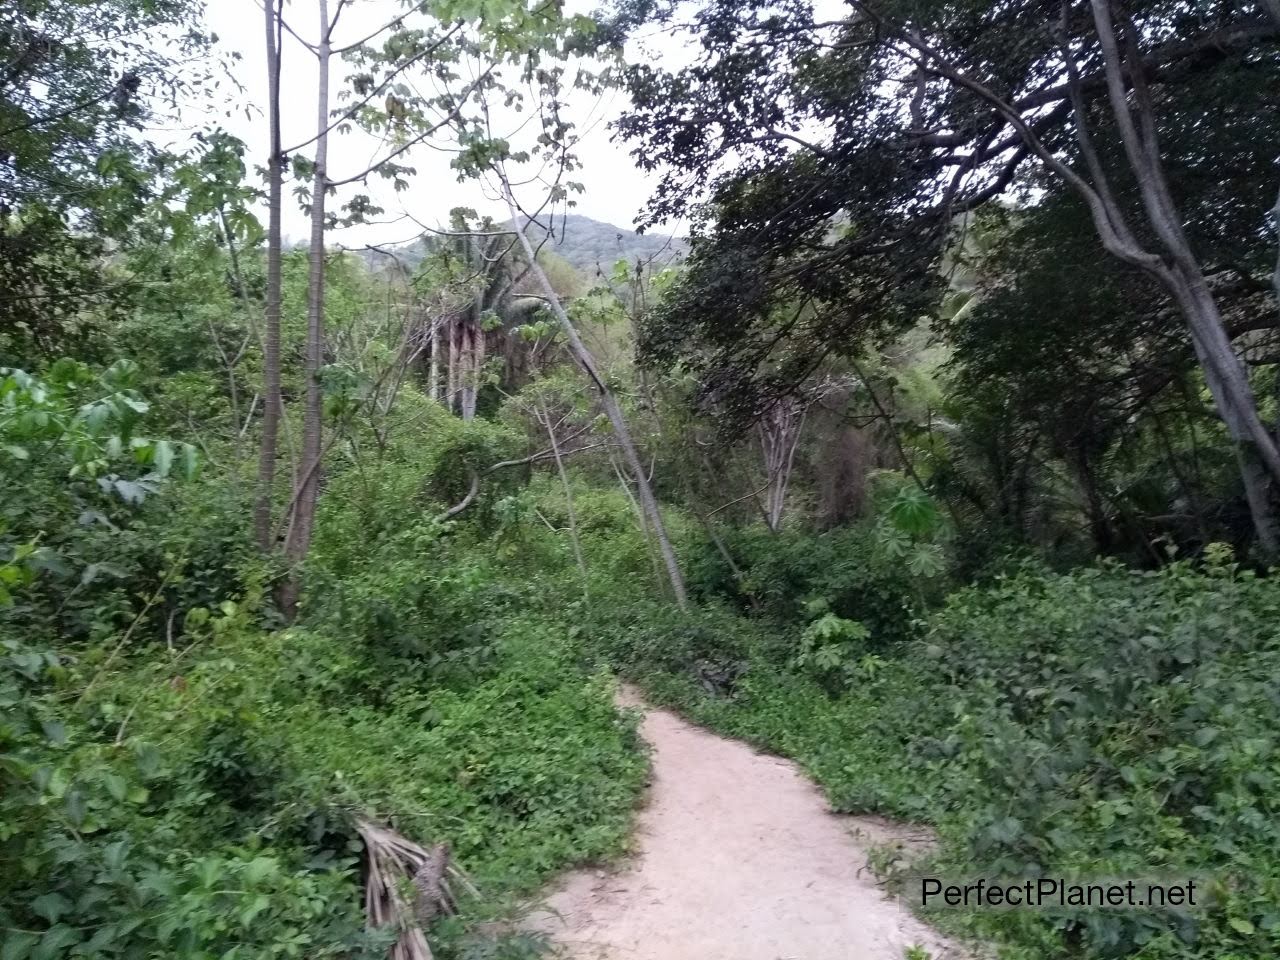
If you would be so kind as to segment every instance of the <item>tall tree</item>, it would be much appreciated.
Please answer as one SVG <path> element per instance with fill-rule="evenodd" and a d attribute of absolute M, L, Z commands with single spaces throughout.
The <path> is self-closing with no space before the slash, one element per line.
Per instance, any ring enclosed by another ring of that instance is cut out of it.
<path fill-rule="evenodd" d="M 282 26 L 281 0 L 264 0 L 267 77 L 268 154 L 267 173 L 268 226 L 266 240 L 266 280 L 263 343 L 263 405 L 257 487 L 254 511 L 255 534 L 260 549 L 267 552 L 274 547 L 273 514 L 273 499 L 280 426 L 283 416 L 281 377 L 282 234 L 284 159 L 280 117 L 281 45 Z"/>
<path fill-rule="evenodd" d="M 106 281 L 100 265 L 104 254 L 142 241 L 137 229 L 148 211 L 163 200 L 168 175 L 177 158 L 152 135 L 158 109 L 167 97 L 196 95 L 204 89 L 207 39 L 198 28 L 199 5 L 191 0 L 79 2 L 75 0 L 4 3 L 0 15 L 0 351 L 50 358 L 86 344 L 84 306 L 126 311 L 134 284 Z"/>
<path fill-rule="evenodd" d="M 311 173 L 309 267 L 307 290 L 307 321 L 304 364 L 305 394 L 300 457 L 295 477 L 284 555 L 292 570 L 284 595 L 285 605 L 291 608 L 297 601 L 298 569 L 309 550 L 319 493 L 323 436 L 323 388 L 321 370 L 324 364 L 325 272 L 327 259 L 326 238 L 326 201 L 330 183 L 328 175 L 328 147 L 331 124 L 329 91 L 332 42 L 328 0 L 317 0 L 319 40 L 316 49 L 318 76 L 316 92 L 317 130 Z"/>
<path fill-rule="evenodd" d="M 620 127 L 639 142 L 641 163 L 670 169 L 649 214 L 654 221 L 687 211 L 711 193 L 689 275 L 670 307 L 671 337 L 678 351 L 680 328 L 708 330 L 717 349 L 712 390 L 752 381 L 765 364 L 786 382 L 798 382 L 825 354 L 909 323 L 936 305 L 939 264 L 958 216 L 1008 193 L 1021 178 L 1035 172 L 1076 192 L 1088 205 L 1100 241 L 1110 253 L 1153 277 L 1177 308 L 1218 412 L 1232 436 L 1259 543 L 1271 553 L 1278 546 L 1273 485 L 1280 479 L 1280 449 L 1262 417 L 1245 368 L 1233 345 L 1210 277 L 1232 266 L 1204 241 L 1203 223 L 1222 206 L 1207 190 L 1195 197 L 1196 210 L 1181 205 L 1165 146 L 1172 140 L 1197 152 L 1176 166 L 1180 173 L 1231 140 L 1178 140 L 1188 114 L 1205 105 L 1204 88 L 1217 92 L 1221 111 L 1256 98 L 1280 79 L 1280 25 L 1257 5 L 1226 4 L 1204 9 L 1169 0 L 986 4 L 947 2 L 922 6 L 909 0 L 851 1 L 846 17 L 819 18 L 811 5 L 711 2 L 695 8 L 702 61 L 674 74 L 639 64 L 629 77 L 636 108 Z M 788 300 L 821 307 L 781 325 L 771 322 L 771 306 Z M 1251 184 L 1234 199 L 1252 205 L 1253 237 L 1266 203 Z M 1271 123 L 1275 114 L 1258 101 L 1254 120 Z M 1255 128 L 1253 151 L 1260 161 L 1267 148 Z M 821 348 L 786 350 L 802 339 Z"/>

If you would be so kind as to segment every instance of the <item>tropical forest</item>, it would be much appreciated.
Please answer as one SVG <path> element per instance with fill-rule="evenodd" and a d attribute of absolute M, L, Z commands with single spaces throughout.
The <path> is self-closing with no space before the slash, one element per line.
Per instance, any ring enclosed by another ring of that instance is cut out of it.
<path fill-rule="evenodd" d="M 0 5 L 0 960 L 1266 960 L 1280 956 L 1280 0 L 4 0 Z"/>

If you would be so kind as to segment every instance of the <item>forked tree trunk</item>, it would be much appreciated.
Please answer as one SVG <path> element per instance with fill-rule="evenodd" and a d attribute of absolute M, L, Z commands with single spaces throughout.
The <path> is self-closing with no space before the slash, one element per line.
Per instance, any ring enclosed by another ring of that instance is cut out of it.
<path fill-rule="evenodd" d="M 301 458 L 295 480 L 293 515 L 289 523 L 284 552 L 291 569 L 281 594 L 282 605 L 291 615 L 298 600 L 300 567 L 309 549 L 318 497 L 321 470 L 323 395 L 320 373 L 323 364 L 326 254 L 325 243 L 329 112 L 330 30 L 327 0 L 318 0 L 319 24 L 317 107 L 317 137 L 312 190 L 308 289 L 307 293 L 308 317 L 304 372 L 306 388 Z"/>
<path fill-rule="evenodd" d="M 1080 154 L 1092 182 L 1067 164 L 1044 143 L 1017 109 L 980 81 L 941 54 L 908 25 L 898 26 L 899 37 L 922 56 L 939 75 L 983 99 L 1009 124 L 1040 161 L 1084 199 L 1106 251 L 1151 275 L 1167 290 L 1183 314 L 1201 368 L 1219 414 L 1233 440 L 1238 465 L 1260 547 L 1271 557 L 1280 552 L 1280 534 L 1274 494 L 1280 483 L 1280 442 L 1263 423 L 1244 365 L 1237 356 L 1201 264 L 1191 248 L 1165 175 L 1151 95 L 1139 46 L 1139 31 L 1122 6 L 1109 0 L 1089 0 L 1099 44 L 1110 110 L 1130 171 L 1139 188 L 1146 225 L 1158 241 L 1157 254 L 1143 247 L 1118 204 L 1089 133 L 1087 110 L 1075 53 L 1067 49 L 1064 56 Z M 1263 0 L 1268 11 L 1275 16 L 1280 2 Z M 1123 45 L 1116 30 L 1117 19 L 1120 23 Z"/>
<path fill-rule="evenodd" d="M 758 425 L 761 447 L 767 479 L 765 515 L 768 528 L 776 534 L 781 528 L 794 461 L 807 412 L 803 404 L 792 397 L 784 397 L 773 403 Z"/>
<path fill-rule="evenodd" d="M 540 402 L 535 413 L 547 432 L 557 470 L 566 499 L 566 513 L 573 552 L 582 580 L 584 595 L 588 586 L 588 573 L 583 554 L 579 535 L 572 489 L 563 461 L 554 425 L 545 405 Z"/>
<path fill-rule="evenodd" d="M 1280 448 L 1262 421 L 1244 364 L 1236 354 L 1200 262 L 1192 250 L 1165 174 L 1152 103 L 1137 48 L 1136 26 L 1123 20 L 1124 54 L 1117 36 L 1111 0 L 1090 0 L 1103 54 L 1108 93 L 1128 162 L 1137 179 L 1147 219 L 1164 249 L 1164 269 L 1158 273 L 1187 319 L 1193 345 L 1218 411 L 1235 443 L 1237 461 L 1260 545 L 1268 555 L 1275 555 L 1280 546 L 1280 530 L 1273 500 L 1274 485 L 1280 484 Z"/>
<path fill-rule="evenodd" d="M 505 171 L 499 170 L 499 178 L 504 200 L 528 263 L 563 331 L 571 351 L 597 392 L 628 466 L 635 479 L 640 504 L 651 525 L 659 546 L 676 603 L 683 612 L 688 608 L 687 594 L 679 565 L 658 506 L 616 396 L 600 374 L 593 356 L 585 345 L 559 299 L 545 272 L 537 262 L 536 253 L 528 237 L 526 224 L 520 223 L 520 212 Z"/>
<path fill-rule="evenodd" d="M 280 118 L 280 65 L 278 0 L 264 0 L 268 80 L 269 155 L 268 166 L 268 214 L 264 338 L 264 403 L 254 510 L 254 531 L 259 548 L 264 551 L 272 550 L 273 510 L 273 494 L 280 423 L 282 418 L 281 370 L 281 337 L 280 328 L 282 292 L 282 190 L 283 172 Z"/>

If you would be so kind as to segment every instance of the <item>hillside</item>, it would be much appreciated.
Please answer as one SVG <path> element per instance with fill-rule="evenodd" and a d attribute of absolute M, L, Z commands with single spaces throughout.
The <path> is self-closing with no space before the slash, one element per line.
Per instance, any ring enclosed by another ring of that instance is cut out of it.
<path fill-rule="evenodd" d="M 619 258 L 632 262 L 638 259 L 664 264 L 681 260 L 688 251 L 685 240 L 662 234 L 640 234 L 633 230 L 579 215 L 556 217 L 553 228 L 557 234 L 548 246 L 586 276 L 593 276 L 598 267 L 609 269 Z"/>
<path fill-rule="evenodd" d="M 599 266 L 608 271 L 619 258 L 631 262 L 640 259 L 661 266 L 682 260 L 687 252 L 687 243 L 682 239 L 663 234 L 640 234 L 633 230 L 579 215 L 555 218 L 552 229 L 555 235 L 545 247 L 566 261 L 588 279 L 594 276 Z M 383 266 L 393 257 L 410 268 L 416 267 L 426 253 L 420 241 L 389 249 L 386 253 L 365 249 L 361 255 L 371 267 Z"/>

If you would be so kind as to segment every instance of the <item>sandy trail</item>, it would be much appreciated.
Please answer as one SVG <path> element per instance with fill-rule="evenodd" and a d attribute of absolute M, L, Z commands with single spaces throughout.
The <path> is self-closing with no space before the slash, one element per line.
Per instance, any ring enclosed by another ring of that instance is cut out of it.
<path fill-rule="evenodd" d="M 882 820 L 834 816 L 818 790 L 789 762 L 760 754 L 742 743 L 718 737 L 662 710 L 647 709 L 640 731 L 653 748 L 653 780 L 648 802 L 639 815 L 633 857 L 615 871 L 581 871 L 567 875 L 527 925 L 548 935 L 571 960 L 903 960 L 905 948 L 922 946 L 933 960 L 965 956 L 882 892 L 865 867 L 870 846 L 891 838 Z"/>

